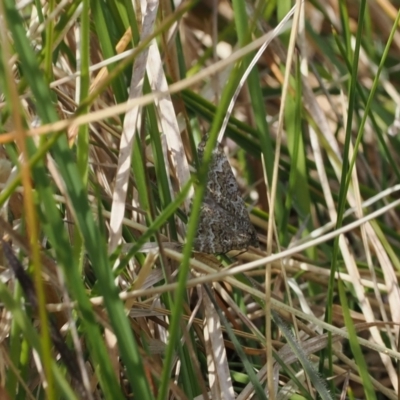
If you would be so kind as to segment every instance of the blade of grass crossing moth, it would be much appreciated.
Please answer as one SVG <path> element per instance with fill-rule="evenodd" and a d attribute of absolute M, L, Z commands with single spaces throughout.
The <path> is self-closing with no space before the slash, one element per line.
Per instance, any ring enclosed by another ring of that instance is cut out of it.
<path fill-rule="evenodd" d="M 192 249 L 192 244 L 196 235 L 198 221 L 203 197 L 205 190 L 205 183 L 207 175 L 208 166 L 211 160 L 212 151 L 217 142 L 217 136 L 230 100 L 234 92 L 240 77 L 241 68 L 236 66 L 232 71 L 228 83 L 225 87 L 212 125 L 210 131 L 204 154 L 203 162 L 200 167 L 199 176 L 200 183 L 197 192 L 194 197 L 193 203 L 186 234 L 186 244 L 183 251 L 183 257 L 181 265 L 179 269 L 178 286 L 174 298 L 175 303 L 171 317 L 171 322 L 169 332 L 169 341 L 166 349 L 164 365 L 158 399 L 163 400 L 167 395 L 172 362 L 177 343 L 177 338 L 180 337 L 179 331 L 180 329 L 179 325 L 183 307 L 184 298 L 186 290 L 186 282 L 189 270 L 189 261 L 191 257 Z"/>

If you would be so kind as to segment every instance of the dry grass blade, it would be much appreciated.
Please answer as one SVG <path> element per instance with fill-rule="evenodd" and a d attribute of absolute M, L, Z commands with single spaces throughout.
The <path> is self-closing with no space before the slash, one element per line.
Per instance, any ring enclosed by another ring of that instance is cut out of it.
<path fill-rule="evenodd" d="M 212 398 L 234 399 L 234 391 L 230 377 L 228 361 L 224 344 L 220 321 L 212 303 L 210 302 L 207 291 L 203 291 L 204 326 L 204 336 L 207 358 L 208 373 L 209 379 L 210 390 Z"/>
<path fill-rule="evenodd" d="M 173 170 L 178 182 L 178 187 L 181 189 L 190 178 L 189 164 L 186 158 L 182 141 L 180 134 L 178 122 L 171 98 L 169 94 L 165 94 L 165 96 L 155 101 L 159 114 L 161 130 L 165 136 L 168 146 L 165 150 L 165 159 L 168 159 L 169 153 L 172 164 Z M 163 70 L 162 59 L 155 41 L 149 46 L 149 55 L 147 65 L 148 76 L 153 92 L 168 92 L 168 86 L 166 77 Z M 189 203 L 192 196 L 191 193 L 185 203 L 185 210 L 189 212 Z M 172 184 L 168 180 L 171 193 L 171 197 L 174 198 Z"/>
<path fill-rule="evenodd" d="M 124 120 L 124 124 L 121 138 L 119 155 L 113 197 L 110 222 L 111 232 L 109 240 L 109 252 L 114 251 L 121 239 L 123 217 L 125 213 L 125 203 L 127 192 L 131 161 L 132 149 L 136 133 L 141 129 L 138 125 L 141 107 L 137 106 L 126 113 Z M 134 64 L 132 72 L 132 79 L 129 92 L 130 99 L 134 99 L 141 96 L 143 88 L 144 77 L 145 73 L 149 50 L 145 49 L 138 57 Z M 147 37 L 153 31 L 157 9 L 157 3 L 148 3 L 144 13 L 142 39 Z"/>

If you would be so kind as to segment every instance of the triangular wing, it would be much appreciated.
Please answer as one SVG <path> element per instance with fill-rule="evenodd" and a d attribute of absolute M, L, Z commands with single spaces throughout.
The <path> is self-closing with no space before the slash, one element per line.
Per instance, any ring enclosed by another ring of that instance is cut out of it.
<path fill-rule="evenodd" d="M 236 181 L 229 163 L 224 153 L 222 145 L 219 142 L 217 148 L 213 150 L 211 162 L 209 168 L 205 198 L 202 206 L 198 231 L 194 246 L 196 250 L 208 253 L 225 253 L 231 250 L 240 250 L 246 248 L 250 245 L 257 247 L 259 244 L 256 231 L 251 223 L 247 209 L 243 200 Z M 198 154 L 200 162 L 202 162 L 205 145 L 208 137 L 206 135 L 198 146 Z"/>

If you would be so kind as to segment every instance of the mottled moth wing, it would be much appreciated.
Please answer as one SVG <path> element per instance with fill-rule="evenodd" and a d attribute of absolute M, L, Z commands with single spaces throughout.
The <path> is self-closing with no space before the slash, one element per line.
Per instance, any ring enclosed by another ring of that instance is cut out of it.
<path fill-rule="evenodd" d="M 229 163 L 223 150 L 223 146 L 218 143 L 217 148 L 213 150 L 211 163 L 210 163 L 207 181 L 205 197 L 202 205 L 199 224 L 196 238 L 194 242 L 194 246 L 195 250 L 207 253 L 226 253 L 232 250 L 236 250 L 247 249 L 250 245 L 258 247 L 259 243 L 256 231 L 251 223 L 247 209 L 243 200 L 233 173 Z M 204 151 L 208 137 L 205 136 L 198 146 L 198 153 L 199 161 L 202 162 Z"/>

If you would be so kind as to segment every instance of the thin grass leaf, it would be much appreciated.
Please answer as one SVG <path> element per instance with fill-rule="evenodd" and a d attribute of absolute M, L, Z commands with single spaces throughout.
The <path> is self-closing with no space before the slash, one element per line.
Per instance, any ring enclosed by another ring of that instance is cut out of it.
<path fill-rule="evenodd" d="M 0 297 L 2 302 L 4 302 L 12 314 L 15 321 L 18 325 L 20 330 L 23 332 L 25 337 L 28 341 L 30 346 L 36 350 L 42 358 L 42 353 L 39 336 L 23 309 L 22 310 L 21 304 L 14 300 L 12 295 L 4 284 L 0 281 Z M 67 398 L 72 400 L 77 398 L 63 375 L 59 370 L 54 361 L 52 359 L 51 364 L 51 368 L 59 391 L 59 395 L 63 395 Z"/>

